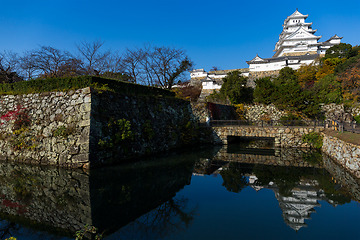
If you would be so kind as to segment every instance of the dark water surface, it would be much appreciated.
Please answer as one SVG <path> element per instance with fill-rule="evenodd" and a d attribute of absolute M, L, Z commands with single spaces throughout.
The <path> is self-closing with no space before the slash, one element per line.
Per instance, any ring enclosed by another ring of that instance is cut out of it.
<path fill-rule="evenodd" d="M 265 142 L 255 142 L 250 140 L 244 145 L 237 144 L 194 151 L 182 151 L 136 163 L 96 169 L 89 172 L 69 170 L 39 166 L 16 165 L 2 162 L 0 168 L 0 240 L 12 236 L 22 239 L 73 239 L 74 233 L 86 224 L 95 226 L 105 235 L 104 239 L 360 239 L 360 180 L 353 177 L 328 158 L 315 151 L 294 149 L 280 150 Z"/>

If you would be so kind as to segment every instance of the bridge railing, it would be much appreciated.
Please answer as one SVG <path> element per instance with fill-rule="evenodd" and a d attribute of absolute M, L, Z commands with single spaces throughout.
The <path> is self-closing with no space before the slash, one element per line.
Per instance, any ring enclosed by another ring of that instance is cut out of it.
<path fill-rule="evenodd" d="M 328 128 L 330 128 L 337 131 L 342 132 L 344 131 L 344 125 L 338 121 L 336 120 L 329 120 L 327 121 L 326 122 L 325 127 Z"/>
<path fill-rule="evenodd" d="M 348 122 L 350 123 L 335 121 L 337 120 L 330 120 L 326 122 L 326 128 L 330 128 L 337 131 L 341 132 L 346 131 L 354 133 L 360 133 L 360 124 L 359 124 L 355 122 Z"/>
<path fill-rule="evenodd" d="M 360 124 L 359 124 L 355 122 L 350 122 L 352 123 L 343 123 L 343 129 L 344 131 L 348 131 L 354 133 L 360 133 Z"/>
<path fill-rule="evenodd" d="M 322 127 L 326 126 L 324 121 L 314 120 L 267 120 L 269 121 L 263 120 L 256 121 L 238 120 L 211 120 L 210 122 L 210 126 L 251 126 L 264 127 L 268 127 L 295 126 L 301 126 L 316 127 L 320 126 Z"/>

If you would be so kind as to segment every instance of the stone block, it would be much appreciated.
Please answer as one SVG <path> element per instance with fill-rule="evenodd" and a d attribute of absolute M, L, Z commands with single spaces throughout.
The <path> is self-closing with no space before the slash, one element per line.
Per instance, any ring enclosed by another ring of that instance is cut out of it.
<path fill-rule="evenodd" d="M 91 103 L 83 103 L 80 108 L 81 112 L 90 112 L 91 110 Z"/>
<path fill-rule="evenodd" d="M 64 165 L 65 165 L 68 159 L 68 152 L 66 151 L 62 153 L 61 153 L 59 157 L 59 165 L 63 166 Z"/>
<path fill-rule="evenodd" d="M 79 153 L 88 153 L 90 152 L 90 148 L 89 143 L 84 143 L 86 144 L 81 144 L 79 147 L 78 145 L 79 149 Z"/>
<path fill-rule="evenodd" d="M 71 161 L 74 165 L 75 162 L 75 164 L 80 163 L 85 163 L 89 161 L 89 154 L 87 153 L 81 153 L 83 154 L 74 155 L 72 156 Z"/>
<path fill-rule="evenodd" d="M 90 119 L 86 120 L 84 120 L 80 121 L 79 126 L 81 127 L 85 127 L 90 126 Z"/>
<path fill-rule="evenodd" d="M 91 88 L 89 87 L 85 87 L 87 88 L 83 88 L 82 91 L 83 94 L 90 94 L 91 92 Z"/>
<path fill-rule="evenodd" d="M 73 145 L 68 148 L 69 154 L 74 155 L 79 153 L 79 146 Z"/>
<path fill-rule="evenodd" d="M 83 129 L 79 138 L 77 142 L 77 145 L 80 145 L 85 143 L 89 143 L 90 133 L 90 127 L 84 127 L 84 129 Z"/>
<path fill-rule="evenodd" d="M 89 94 L 90 95 L 86 95 L 84 98 L 84 103 L 91 103 L 91 95 Z"/>

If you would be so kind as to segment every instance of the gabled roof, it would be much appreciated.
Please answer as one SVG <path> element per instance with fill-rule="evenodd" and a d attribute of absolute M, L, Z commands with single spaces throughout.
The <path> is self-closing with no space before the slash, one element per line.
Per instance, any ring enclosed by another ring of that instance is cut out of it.
<path fill-rule="evenodd" d="M 332 40 L 337 39 L 341 39 L 344 37 L 339 37 L 336 33 L 335 35 L 330 38 L 331 39 L 326 40 L 326 42 L 330 42 Z"/>
<path fill-rule="evenodd" d="M 208 76 L 204 79 L 202 79 L 202 82 L 212 82 L 216 80 Z"/>
<path fill-rule="evenodd" d="M 290 19 L 298 18 L 302 18 L 306 19 L 308 16 L 309 15 L 304 15 L 299 12 L 297 8 L 296 11 L 291 15 L 286 18 L 284 22 L 284 26 Z"/>
<path fill-rule="evenodd" d="M 298 61 L 305 60 L 313 60 L 319 57 L 319 54 L 310 54 L 306 53 L 308 54 L 297 56 L 286 56 L 267 58 L 263 59 L 259 57 L 260 60 L 256 60 L 256 56 L 253 60 L 247 61 L 246 60 L 247 64 L 264 64 L 274 62 L 279 62 L 289 60 L 300 60 Z"/>
<path fill-rule="evenodd" d="M 332 45 L 334 44 L 330 43 L 330 39 L 324 42 L 320 42 L 320 47 L 325 46 L 334 46 Z"/>
<path fill-rule="evenodd" d="M 284 35 L 286 36 L 280 36 L 279 40 L 278 41 L 275 45 L 275 49 L 272 51 L 277 52 L 273 55 L 276 56 L 279 54 L 279 51 L 283 46 L 284 48 L 283 43 L 285 41 L 297 40 L 296 41 L 303 39 L 314 39 L 318 40 L 323 36 L 316 36 L 310 31 L 302 26 L 299 26 L 293 33 Z M 297 35 L 301 35 L 299 34 L 303 35 L 301 37 L 297 37 Z M 282 35 L 284 33 L 283 31 Z"/>
<path fill-rule="evenodd" d="M 296 36 L 301 34 L 305 34 L 303 35 L 305 36 L 300 38 L 308 38 L 319 39 L 322 37 L 320 36 L 315 36 L 315 35 L 308 32 L 307 29 L 306 29 L 302 26 L 301 26 L 291 34 L 283 39 L 285 40 L 289 40 L 298 38 Z"/>
<path fill-rule="evenodd" d="M 258 56 L 258 55 L 257 53 L 256 57 L 255 57 L 251 60 L 248 62 L 257 61 L 266 61 L 264 59 Z"/>

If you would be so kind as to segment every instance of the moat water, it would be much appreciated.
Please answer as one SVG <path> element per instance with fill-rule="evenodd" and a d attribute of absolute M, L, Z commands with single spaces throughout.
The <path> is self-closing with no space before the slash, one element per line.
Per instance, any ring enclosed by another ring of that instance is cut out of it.
<path fill-rule="evenodd" d="M 105 239 L 275 239 L 360 239 L 360 180 L 354 178 L 331 160 L 315 151 L 292 149 L 275 149 L 267 142 L 258 142 L 248 141 L 245 145 L 237 143 L 227 146 L 182 151 L 145 159 L 135 163 L 92 170 L 88 172 L 39 166 L 18 165 L 1 162 L 0 173 L 0 240 L 13 236 L 18 239 L 74 239 L 74 234 L 86 224 L 96 226 Z"/>

